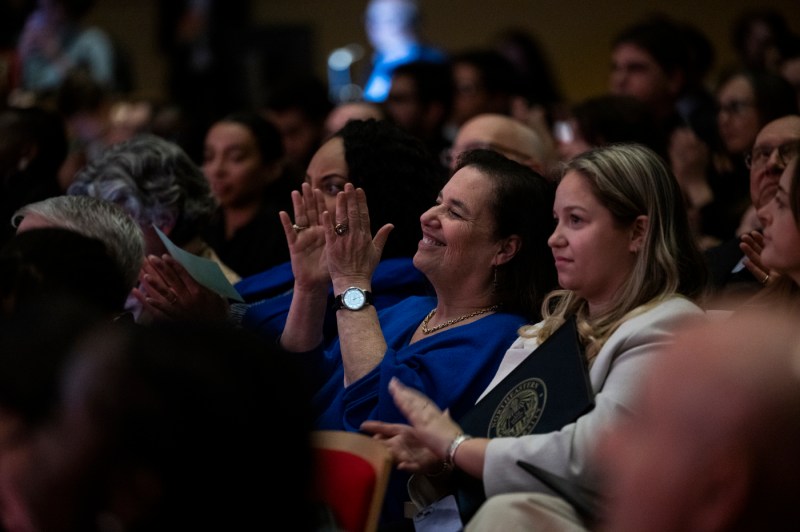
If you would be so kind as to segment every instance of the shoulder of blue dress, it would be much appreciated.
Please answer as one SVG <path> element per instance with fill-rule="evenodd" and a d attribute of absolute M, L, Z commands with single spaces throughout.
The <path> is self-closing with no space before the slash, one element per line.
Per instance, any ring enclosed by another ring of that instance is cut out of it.
<path fill-rule="evenodd" d="M 291 262 L 287 261 L 262 272 L 246 277 L 233 285 L 243 298 L 251 294 L 285 284 L 293 282 L 293 275 L 291 269 Z"/>

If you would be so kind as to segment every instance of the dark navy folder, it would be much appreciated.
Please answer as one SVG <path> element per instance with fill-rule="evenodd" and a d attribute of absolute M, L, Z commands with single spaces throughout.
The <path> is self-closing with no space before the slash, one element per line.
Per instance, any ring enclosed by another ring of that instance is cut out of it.
<path fill-rule="evenodd" d="M 593 394 L 584 353 L 578 336 L 575 318 L 571 317 L 524 360 L 458 421 L 464 432 L 477 437 L 512 437 L 557 431 L 594 407 Z M 467 522 L 485 500 L 482 482 L 457 470 L 454 474 L 456 485 L 456 495 L 463 522 Z"/>

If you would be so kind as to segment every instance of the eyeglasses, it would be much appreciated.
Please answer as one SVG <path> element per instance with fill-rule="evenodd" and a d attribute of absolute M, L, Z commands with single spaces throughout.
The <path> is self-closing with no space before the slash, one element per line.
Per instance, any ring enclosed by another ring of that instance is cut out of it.
<path fill-rule="evenodd" d="M 721 103 L 718 105 L 717 110 L 718 114 L 727 113 L 725 114 L 736 115 L 742 114 L 745 109 L 756 106 L 753 101 L 745 100 L 733 100 L 723 104 Z"/>
<path fill-rule="evenodd" d="M 800 151 L 800 141 L 796 140 L 779 145 L 778 147 L 766 146 L 760 146 L 754 147 L 753 151 L 745 156 L 745 163 L 748 168 L 760 167 L 766 164 L 773 152 L 777 152 L 777 162 L 784 167 L 796 157 Z"/>
<path fill-rule="evenodd" d="M 444 165 L 450 167 L 454 161 L 464 153 L 471 150 L 478 149 L 485 149 L 497 152 L 514 161 L 522 164 L 533 158 L 533 156 L 495 143 L 488 142 L 484 143 L 472 143 L 460 148 L 455 147 L 444 150 L 441 155 L 441 160 Z"/>

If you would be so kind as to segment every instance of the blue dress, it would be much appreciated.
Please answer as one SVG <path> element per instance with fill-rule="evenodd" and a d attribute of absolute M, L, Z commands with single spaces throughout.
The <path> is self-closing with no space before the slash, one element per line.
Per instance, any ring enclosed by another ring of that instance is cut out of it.
<path fill-rule="evenodd" d="M 318 390 L 313 399 L 316 429 L 333 429 L 357 431 L 363 421 L 370 419 L 401 423 L 407 422 L 395 405 L 388 389 L 390 378 L 396 377 L 405 384 L 423 392 L 441 408 L 448 408 L 453 418 L 458 419 L 473 405 L 494 376 L 509 346 L 518 338 L 518 328 L 527 322 L 521 315 L 500 312 L 484 316 L 472 323 L 444 329 L 436 334 L 409 345 L 409 341 L 419 324 L 436 304 L 436 298 L 427 296 L 413 296 L 379 312 L 379 318 L 388 348 L 383 359 L 372 371 L 346 388 L 343 384 L 344 372 L 338 339 L 329 349 L 297 354 L 308 358 L 303 365 L 316 371 Z M 410 474 L 395 469 L 391 476 L 382 514 L 382 523 L 404 522 L 403 505 L 409 498 L 406 487 Z"/>
<path fill-rule="evenodd" d="M 261 337 L 271 341 L 276 340 L 283 331 L 291 301 L 294 280 L 290 262 L 286 262 L 263 272 L 243 279 L 234 286 L 246 302 L 250 303 L 243 317 L 242 326 L 258 333 Z M 377 311 L 390 306 L 411 295 L 431 295 L 433 291 L 424 275 L 415 268 L 410 257 L 383 259 L 374 270 L 372 281 L 373 303 Z M 324 346 L 330 346 L 337 334 L 335 313 L 331 310 L 326 314 L 324 328 Z M 329 310 L 333 303 L 332 289 L 329 293 Z"/>

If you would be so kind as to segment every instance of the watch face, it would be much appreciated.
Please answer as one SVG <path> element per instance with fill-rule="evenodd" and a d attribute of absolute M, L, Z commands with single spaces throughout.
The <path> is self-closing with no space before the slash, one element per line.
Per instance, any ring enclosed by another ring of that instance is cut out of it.
<path fill-rule="evenodd" d="M 347 308 L 355 310 L 359 309 L 364 306 L 365 301 L 365 297 L 364 293 L 360 290 L 351 288 L 345 291 L 342 298 L 343 303 Z"/>

